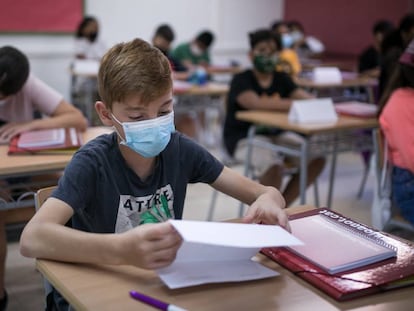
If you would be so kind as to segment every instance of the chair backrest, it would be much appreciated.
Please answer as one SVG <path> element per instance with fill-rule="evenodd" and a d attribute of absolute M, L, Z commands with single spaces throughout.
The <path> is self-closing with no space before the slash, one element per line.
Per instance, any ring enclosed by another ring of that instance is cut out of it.
<path fill-rule="evenodd" d="M 57 186 L 49 186 L 51 187 L 42 188 L 38 190 L 35 194 L 35 206 L 36 212 L 51 194 L 56 187 Z"/>

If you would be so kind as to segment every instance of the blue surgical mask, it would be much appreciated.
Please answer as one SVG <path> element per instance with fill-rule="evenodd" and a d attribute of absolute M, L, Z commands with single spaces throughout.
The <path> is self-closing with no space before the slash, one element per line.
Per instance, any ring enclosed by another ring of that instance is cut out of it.
<path fill-rule="evenodd" d="M 281 37 L 282 41 L 282 44 L 283 48 L 289 48 L 293 45 L 294 41 L 292 36 L 290 34 L 286 33 L 284 33 L 284 35 L 283 33 Z"/>
<path fill-rule="evenodd" d="M 121 144 L 126 146 L 133 150 L 142 156 L 146 158 L 154 157 L 161 153 L 166 147 L 170 141 L 171 135 L 175 130 L 174 121 L 174 113 L 173 111 L 168 114 L 157 118 L 142 121 L 130 122 L 121 122 L 117 120 L 115 116 L 112 115 L 115 121 L 120 124 L 123 128 L 125 136 L 125 140 L 117 131 L 119 137 L 121 138 Z"/>
<path fill-rule="evenodd" d="M 290 34 L 292 38 L 293 42 L 296 42 L 294 43 L 301 41 L 304 37 L 303 33 L 299 31 L 292 31 Z"/>

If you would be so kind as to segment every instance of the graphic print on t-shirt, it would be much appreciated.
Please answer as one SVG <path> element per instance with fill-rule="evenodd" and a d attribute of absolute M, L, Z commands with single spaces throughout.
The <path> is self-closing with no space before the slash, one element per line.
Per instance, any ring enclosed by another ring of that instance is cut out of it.
<path fill-rule="evenodd" d="M 173 192 L 171 186 L 169 184 L 156 190 L 154 194 L 138 197 L 130 195 L 120 195 L 118 211 L 115 228 L 115 232 L 118 233 L 124 232 L 144 223 L 152 223 L 161 222 L 174 217 L 173 204 Z"/>

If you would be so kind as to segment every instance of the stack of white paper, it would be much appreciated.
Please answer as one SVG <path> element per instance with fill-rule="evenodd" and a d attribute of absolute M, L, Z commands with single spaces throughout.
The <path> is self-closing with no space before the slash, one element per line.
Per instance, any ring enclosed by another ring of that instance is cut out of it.
<path fill-rule="evenodd" d="M 261 248 L 294 245 L 302 245 L 303 243 L 281 227 L 273 225 L 266 225 L 231 223 L 176 220 L 169 220 L 183 238 L 183 243 L 178 252 L 176 260 L 168 267 L 158 270 L 158 274 L 164 283 L 171 289 L 208 283 L 246 281 L 276 276 L 278 273 L 252 260 L 253 256 L 259 252 Z"/>

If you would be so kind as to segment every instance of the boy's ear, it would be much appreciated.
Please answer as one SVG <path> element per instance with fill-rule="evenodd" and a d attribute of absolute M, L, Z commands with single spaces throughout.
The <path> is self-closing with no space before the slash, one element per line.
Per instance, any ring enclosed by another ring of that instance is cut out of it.
<path fill-rule="evenodd" d="M 107 126 L 113 126 L 113 121 L 111 117 L 111 113 L 107 108 L 105 104 L 101 101 L 97 101 L 95 104 L 95 108 L 98 115 L 103 124 Z"/>

